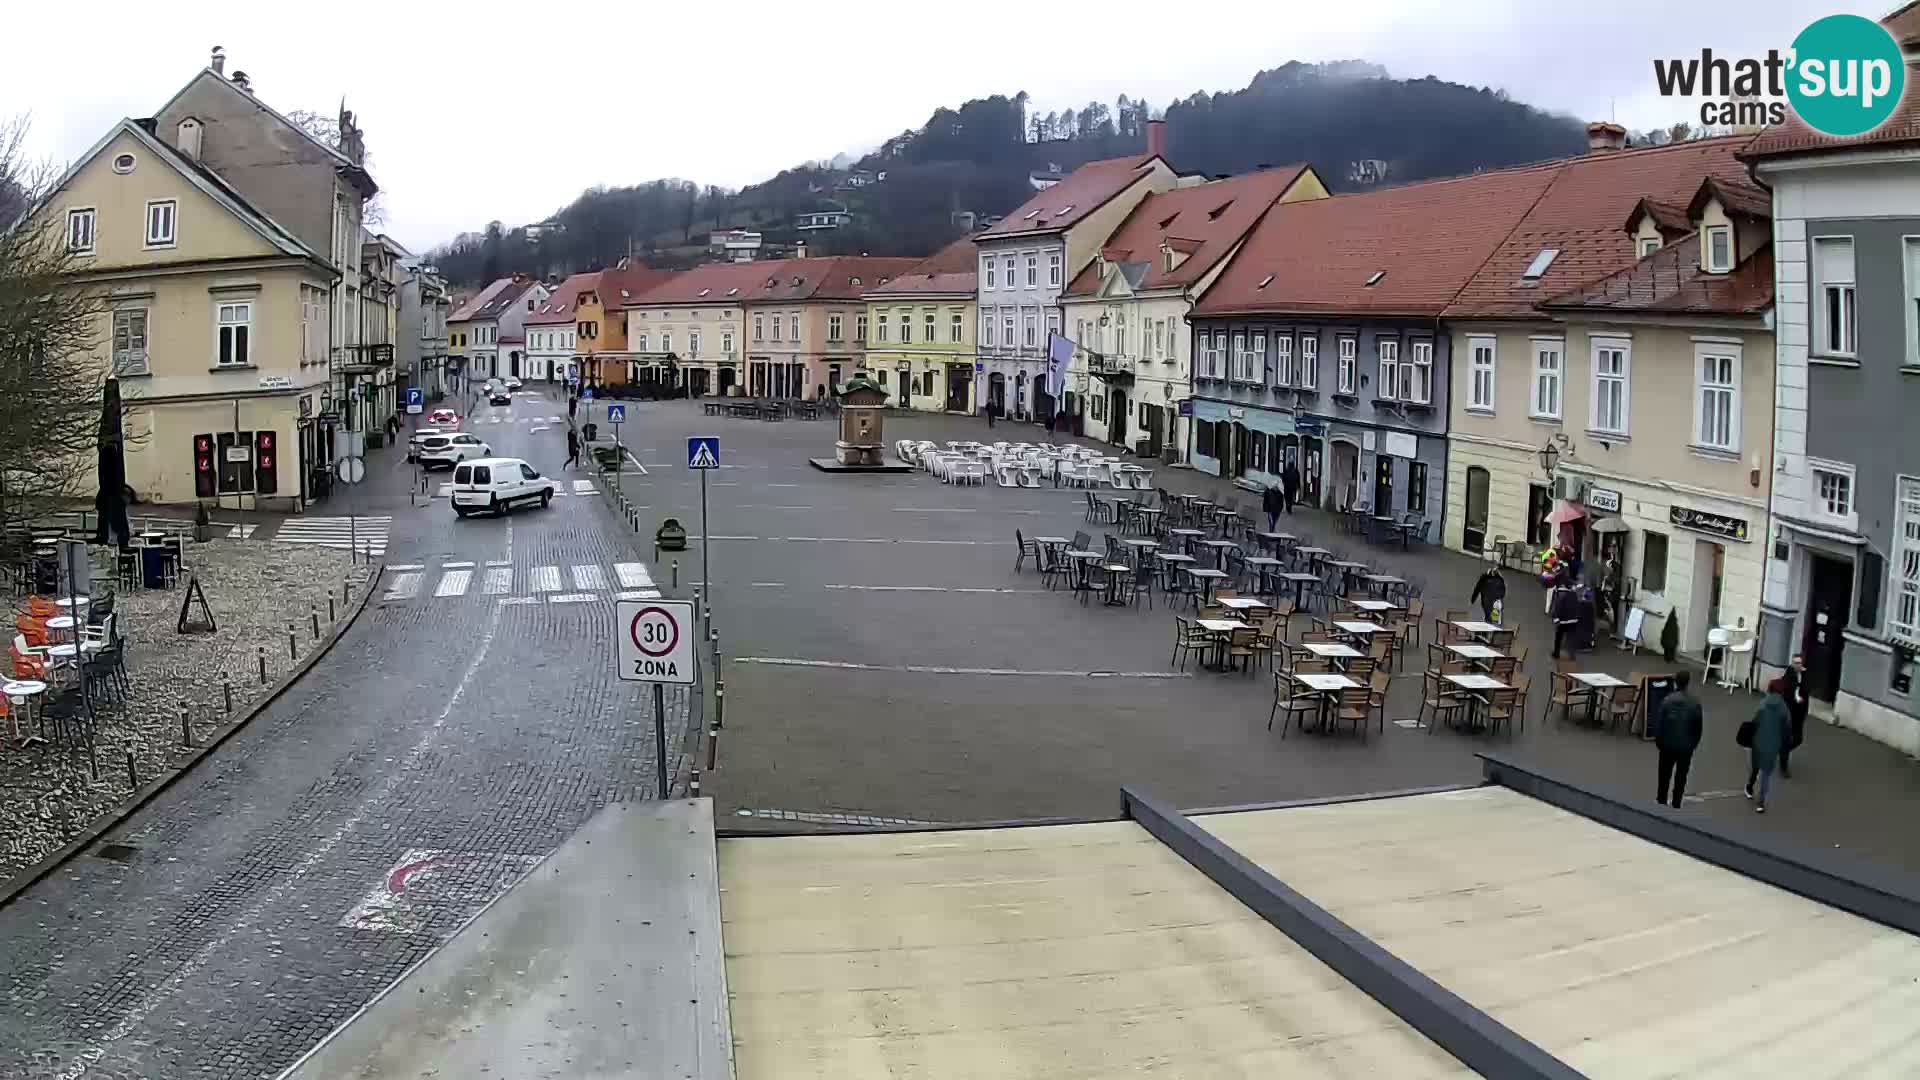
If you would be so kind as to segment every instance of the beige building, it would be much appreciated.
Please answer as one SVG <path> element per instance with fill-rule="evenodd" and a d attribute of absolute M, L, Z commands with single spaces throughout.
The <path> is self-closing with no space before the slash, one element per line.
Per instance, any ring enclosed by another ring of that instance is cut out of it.
<path fill-rule="evenodd" d="M 192 138 L 177 150 L 142 121 L 124 120 L 77 161 L 36 212 L 62 218 L 66 240 L 82 263 L 75 284 L 100 300 L 97 359 L 117 370 L 128 407 L 127 481 L 143 499 L 175 503 L 206 499 L 247 508 L 297 508 L 303 501 L 301 458 L 283 456 L 303 421 L 323 409 L 328 383 L 327 297 L 337 278 L 331 262 L 191 159 Z"/>
<path fill-rule="evenodd" d="M 746 392 L 749 396 L 799 399 L 837 392 L 838 385 L 866 366 L 866 345 L 860 325 L 867 315 L 863 296 L 911 269 L 919 260 L 910 258 L 841 256 L 736 264 L 760 270 L 752 284 L 743 290 L 748 333 L 745 343 Z"/>
<path fill-rule="evenodd" d="M 720 393 L 743 382 L 744 295 L 752 284 L 765 278 L 765 263 L 714 263 L 673 274 L 621 303 L 628 345 L 635 357 L 637 383 L 642 386 L 679 387 L 696 396 Z"/>
<path fill-rule="evenodd" d="M 1536 302 L 1537 319 L 1521 323 L 1463 322 L 1453 325 L 1447 544 L 1473 552 L 1504 541 L 1524 541 L 1531 552 L 1565 540 L 1578 547 L 1596 577 L 1608 556 L 1618 559 L 1630 605 L 1645 609 L 1640 640 L 1656 646 L 1668 615 L 1678 618 L 1681 650 L 1698 654 L 1713 626 L 1756 625 L 1763 585 L 1773 399 L 1772 272 L 1764 195 L 1737 177 L 1696 177 L 1692 200 L 1641 199 L 1614 235 L 1640 257 L 1614 273 Z M 1574 520 L 1548 525 L 1554 512 Z"/>
<path fill-rule="evenodd" d="M 866 295 L 866 309 L 854 332 L 866 341 L 866 364 L 877 384 L 890 392 L 889 406 L 920 411 L 971 412 L 975 349 L 976 248 L 970 239 L 962 238 Z"/>

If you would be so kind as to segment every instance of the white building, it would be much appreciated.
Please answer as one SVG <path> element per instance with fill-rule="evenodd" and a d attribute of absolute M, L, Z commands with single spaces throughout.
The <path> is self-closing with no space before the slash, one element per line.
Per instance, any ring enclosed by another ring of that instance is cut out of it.
<path fill-rule="evenodd" d="M 524 329 L 526 340 L 527 361 L 522 378 L 531 381 L 562 381 L 569 375 L 571 362 L 577 354 L 576 319 L 579 294 L 584 290 L 592 290 L 600 280 L 601 272 L 573 274 L 558 285 L 526 318 Z"/>

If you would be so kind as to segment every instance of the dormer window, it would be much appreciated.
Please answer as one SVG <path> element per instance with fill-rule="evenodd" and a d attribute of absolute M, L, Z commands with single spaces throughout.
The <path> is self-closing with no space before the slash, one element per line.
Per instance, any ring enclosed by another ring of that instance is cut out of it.
<path fill-rule="evenodd" d="M 862 284 L 862 278 L 859 276 L 853 276 L 849 279 L 851 284 L 857 286 Z"/>
<path fill-rule="evenodd" d="M 1733 265 L 1733 241 L 1731 226 L 1713 226 L 1705 229 L 1705 269 L 1711 273 L 1724 273 L 1730 271 Z"/>
<path fill-rule="evenodd" d="M 1232 205 L 1232 201 L 1230 200 L 1209 211 L 1208 216 L 1209 221 L 1216 220 L 1224 214 Z"/>
<path fill-rule="evenodd" d="M 710 294 L 710 288 L 701 288 L 696 296 L 704 298 Z"/>
<path fill-rule="evenodd" d="M 1067 204 L 1058 211 L 1059 215 L 1064 216 L 1071 213 L 1074 208 L 1074 204 Z"/>
<path fill-rule="evenodd" d="M 1386 271 L 1374 271 L 1368 278 L 1365 283 L 1365 287 L 1373 287 L 1383 279 L 1385 275 Z"/>
<path fill-rule="evenodd" d="M 1257 284 L 1256 289 L 1265 289 L 1274 279 L 1274 274 L 1268 274 Z"/>
<path fill-rule="evenodd" d="M 1662 243 L 1659 237 L 1642 237 L 1639 242 L 1639 257 L 1644 258 L 1660 250 Z"/>

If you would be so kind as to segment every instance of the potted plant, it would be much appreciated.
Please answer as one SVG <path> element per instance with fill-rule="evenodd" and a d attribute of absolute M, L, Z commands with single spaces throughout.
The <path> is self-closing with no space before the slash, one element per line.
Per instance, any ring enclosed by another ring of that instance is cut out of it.
<path fill-rule="evenodd" d="M 205 502 L 201 502 L 196 505 L 193 526 L 193 538 L 196 543 L 205 543 L 212 539 L 213 527 L 209 510 Z"/>
<path fill-rule="evenodd" d="M 1662 630 L 1660 640 L 1664 662 L 1671 664 L 1675 662 L 1680 639 L 1677 611 L 1670 611 Z"/>

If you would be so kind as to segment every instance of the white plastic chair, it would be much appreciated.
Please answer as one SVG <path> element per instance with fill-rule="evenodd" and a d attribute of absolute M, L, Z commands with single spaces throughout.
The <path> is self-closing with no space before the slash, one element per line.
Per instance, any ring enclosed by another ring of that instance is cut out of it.
<path fill-rule="evenodd" d="M 1737 686 L 1744 689 L 1748 687 L 1752 670 L 1752 659 L 1757 643 L 1757 638 L 1753 631 L 1745 626 L 1742 615 L 1730 634 L 1731 641 L 1725 652 L 1724 663 L 1720 685 L 1730 692 Z M 1736 673 L 1738 677 L 1737 682 L 1732 678 Z"/>
<path fill-rule="evenodd" d="M 1152 471 L 1142 469 L 1142 470 L 1130 473 L 1133 490 L 1150 490 L 1152 486 Z"/>
<path fill-rule="evenodd" d="M 1020 486 L 1020 482 L 1014 468 L 1010 465 L 1002 464 L 997 467 L 995 473 L 997 485 L 1004 488 Z"/>
<path fill-rule="evenodd" d="M 1723 688 L 1731 691 L 1733 685 L 1726 680 L 1726 673 L 1729 647 L 1731 643 L 1731 636 L 1725 628 L 1715 627 L 1708 631 L 1703 666 L 1703 681 L 1714 676 L 1717 671 L 1718 676 L 1714 681 Z"/>

